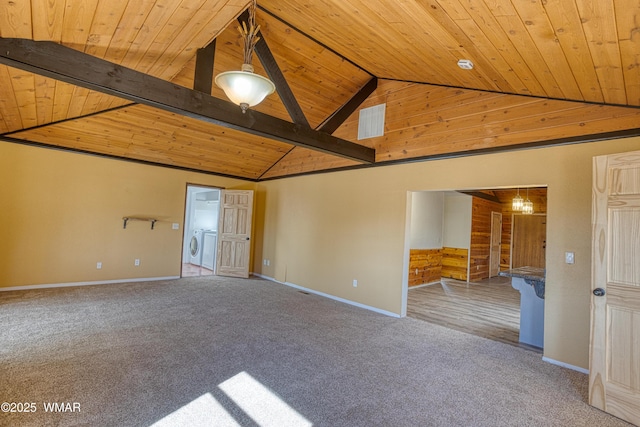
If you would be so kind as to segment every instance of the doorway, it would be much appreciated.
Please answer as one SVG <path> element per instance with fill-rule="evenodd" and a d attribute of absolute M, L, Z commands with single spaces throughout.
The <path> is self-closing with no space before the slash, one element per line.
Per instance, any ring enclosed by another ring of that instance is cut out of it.
<path fill-rule="evenodd" d="M 517 188 L 424 192 L 417 196 L 410 194 L 411 208 L 408 212 L 407 251 L 409 255 L 407 282 L 405 287 L 406 315 L 415 318 L 499 341 L 521 346 L 518 339 L 520 327 L 520 292 L 511 286 L 511 278 L 498 276 L 500 271 L 511 269 L 516 254 L 516 262 L 522 261 L 518 246 L 512 247 L 514 217 L 533 216 L 544 228 L 536 228 L 537 261 L 543 268 L 545 259 L 547 194 L 546 187 L 528 188 L 528 197 L 534 205 L 535 215 L 514 215 L 511 202 L 518 192 Z M 415 247 L 416 242 L 434 242 L 427 249 L 434 251 L 441 249 L 440 259 L 442 265 L 441 278 L 425 283 L 410 282 L 420 273 L 411 262 L 411 255 L 426 247 Z M 518 231 L 521 241 L 526 242 L 530 229 L 526 227 Z M 429 238 L 413 235 L 426 230 L 433 235 Z M 420 213 L 420 204 L 431 204 Z M 442 210 L 433 206 L 442 200 Z M 437 192 L 442 194 L 442 198 L 436 197 Z M 529 259 L 530 255 L 524 254 L 524 258 Z M 426 213 L 434 218 L 424 217 Z"/>
<path fill-rule="evenodd" d="M 182 261 L 181 277 L 211 276 L 215 274 L 218 224 L 220 201 L 220 189 L 215 187 L 188 185 L 186 195 Z"/>

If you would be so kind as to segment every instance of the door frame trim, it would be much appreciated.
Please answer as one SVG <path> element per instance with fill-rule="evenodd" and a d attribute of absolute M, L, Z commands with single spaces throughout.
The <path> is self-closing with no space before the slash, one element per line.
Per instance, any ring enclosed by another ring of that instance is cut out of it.
<path fill-rule="evenodd" d="M 189 206 L 189 187 L 196 187 L 204 189 L 216 190 L 221 191 L 225 189 L 224 187 L 188 182 L 186 182 L 185 185 L 184 197 L 182 224 L 181 248 L 180 255 L 180 271 L 179 278 L 185 277 L 184 274 L 183 267 L 185 255 L 185 245 L 187 229 L 186 225 L 187 221 L 187 209 Z"/>

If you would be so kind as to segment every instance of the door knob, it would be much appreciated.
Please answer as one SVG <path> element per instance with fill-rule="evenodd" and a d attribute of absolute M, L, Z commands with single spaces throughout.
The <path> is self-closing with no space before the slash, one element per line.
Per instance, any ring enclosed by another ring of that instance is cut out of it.
<path fill-rule="evenodd" d="M 597 288 L 593 290 L 593 294 L 596 296 L 600 297 L 605 295 L 605 290 L 601 288 Z"/>

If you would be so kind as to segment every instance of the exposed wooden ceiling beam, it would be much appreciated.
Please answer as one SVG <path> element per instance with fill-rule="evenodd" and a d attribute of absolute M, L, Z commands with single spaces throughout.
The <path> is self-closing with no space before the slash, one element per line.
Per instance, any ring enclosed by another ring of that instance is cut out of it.
<path fill-rule="evenodd" d="M 317 130 L 331 134 L 341 126 L 344 122 L 368 97 L 377 87 L 378 78 L 373 77 L 349 100 L 337 110 L 318 127 Z"/>
<path fill-rule="evenodd" d="M 309 123 L 294 95 L 275 59 L 263 36 L 259 32 L 260 38 L 255 45 L 254 50 L 271 81 L 275 84 L 277 92 L 294 123 L 305 125 L 310 127 Z M 237 18 L 240 23 L 249 21 L 249 11 L 247 9 Z"/>
<path fill-rule="evenodd" d="M 303 125 L 292 123 L 252 110 L 242 113 L 239 107 L 232 103 L 211 96 L 92 56 L 52 42 L 7 38 L 0 38 L 0 63 L 79 86 L 98 91 L 171 112 L 283 142 L 367 163 L 375 163 L 375 150 L 331 135 L 324 132 L 319 132 Z"/>
<path fill-rule="evenodd" d="M 211 43 L 204 48 L 197 49 L 194 79 L 194 90 L 205 93 L 210 95 L 212 88 L 216 40 L 214 39 Z"/>
<path fill-rule="evenodd" d="M 489 194 L 481 191 L 473 190 L 457 190 L 457 192 L 471 196 L 487 200 L 493 202 L 498 203 L 502 203 L 498 197 L 493 194 Z"/>

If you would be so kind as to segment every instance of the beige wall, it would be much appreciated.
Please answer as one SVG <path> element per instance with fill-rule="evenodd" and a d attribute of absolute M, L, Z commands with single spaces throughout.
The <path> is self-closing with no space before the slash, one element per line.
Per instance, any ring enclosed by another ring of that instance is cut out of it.
<path fill-rule="evenodd" d="M 504 186 L 548 186 L 546 331 L 545 336 L 545 357 L 586 369 L 588 365 L 591 225 L 591 158 L 597 155 L 640 149 L 640 137 L 622 140 L 426 162 L 283 179 L 256 184 L 219 177 L 0 142 L 0 230 L 0 287 L 174 276 L 179 276 L 184 202 L 187 183 L 225 187 L 256 189 L 253 270 L 263 275 L 397 314 L 402 312 L 408 250 L 406 228 L 411 191 L 492 188 Z M 126 215 L 150 215 L 161 220 L 152 232 L 148 223 L 133 223 L 124 231 L 121 218 Z M 576 264 L 564 264 L 564 251 L 576 252 Z M 141 267 L 133 267 L 134 258 L 141 258 Z M 172 222 L 180 223 L 180 230 L 171 230 Z M 96 270 L 96 261 L 103 262 L 103 270 Z M 262 259 L 269 259 L 271 265 L 263 266 Z M 354 279 L 358 279 L 358 288 L 351 286 Z"/>
<path fill-rule="evenodd" d="M 470 249 L 471 238 L 472 210 L 473 197 L 465 194 L 457 193 L 446 193 L 444 203 L 444 218 L 443 247 Z"/>
<path fill-rule="evenodd" d="M 0 231 L 0 287 L 102 281 L 156 277 L 180 276 L 183 224 L 187 183 L 233 188 L 253 188 L 253 184 L 237 180 L 59 151 L 18 145 L 0 141 Z M 124 230 L 122 216 L 148 216 L 160 219 L 152 231 L 148 222 L 130 222 Z M 180 230 L 172 230 L 172 223 L 180 224 Z M 141 266 L 134 267 L 135 258 L 141 259 Z M 98 261 L 102 262 L 102 270 L 95 269 Z"/>
<path fill-rule="evenodd" d="M 444 211 L 445 199 L 444 192 L 413 192 L 411 204 L 412 204 L 410 228 L 410 249 L 441 249 L 443 246 Z"/>
<path fill-rule="evenodd" d="M 591 214 L 591 158 L 596 155 L 640 149 L 640 137 L 620 140 L 408 164 L 291 178 L 260 183 L 257 228 L 262 240 L 256 248 L 254 270 L 266 276 L 394 313 L 401 313 L 403 308 L 403 274 L 408 256 L 405 227 L 410 206 L 407 201 L 409 191 L 494 188 L 505 186 L 548 186 L 546 326 L 544 355 L 551 359 L 586 369 L 588 365 L 590 282 Z M 564 264 L 564 251 L 575 251 L 575 265 Z M 270 259 L 270 266 L 263 266 L 262 259 Z M 358 279 L 358 288 L 352 286 L 352 279 Z"/>

